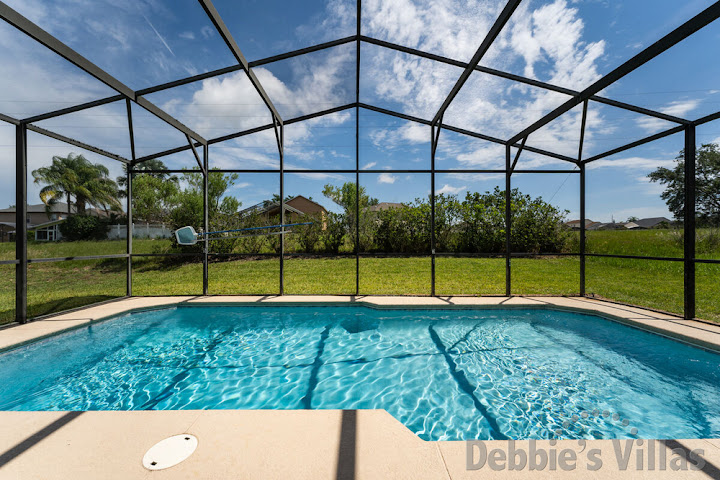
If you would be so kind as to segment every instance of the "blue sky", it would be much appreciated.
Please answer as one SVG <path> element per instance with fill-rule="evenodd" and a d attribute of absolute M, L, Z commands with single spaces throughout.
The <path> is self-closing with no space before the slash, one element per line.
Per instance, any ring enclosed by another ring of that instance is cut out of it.
<path fill-rule="evenodd" d="M 596 0 L 526 0 L 481 64 L 579 91 L 712 3 L 708 0 L 634 0 L 625 2 Z M 6 2 L 135 90 L 233 64 L 233 58 L 195 0 L 156 0 L 117 2 L 106 0 L 15 0 Z M 604 96 L 692 119 L 720 110 L 720 63 L 720 23 L 716 22 L 604 91 Z M 362 28 L 366 35 L 464 61 L 469 60 L 505 2 L 498 0 L 364 0 Z M 249 61 L 355 34 L 355 2 L 343 0 L 281 1 L 214 1 Z M 0 112 L 20 118 L 114 94 L 111 90 L 3 23 L 1 29 Z M 659 196 L 663 189 L 647 182 L 647 174 L 659 166 L 671 166 L 684 142 L 681 134 L 588 165 L 587 213 L 592 220 L 623 220 L 630 216 L 671 216 Z M 355 45 L 346 45 L 254 69 L 284 119 L 355 101 Z M 432 118 L 462 70 L 363 43 L 361 58 L 361 101 L 425 118 Z M 210 138 L 268 123 L 271 117 L 242 71 L 147 97 L 198 132 Z M 568 97 L 475 72 L 447 111 L 445 123 L 508 139 Z M 430 167 L 429 128 L 361 109 L 360 116 L 360 167 L 367 169 L 419 169 Z M 286 134 L 286 164 L 288 168 L 349 169 L 355 164 L 354 109 L 287 127 Z M 128 157 L 130 153 L 123 101 L 44 122 L 39 125 Z M 673 125 L 592 102 L 589 110 L 585 156 L 596 154 L 667 128 Z M 504 168 L 504 150 L 502 146 L 444 131 L 438 148 L 437 168 Z M 278 168 L 274 134 L 264 132 L 212 146 L 211 165 L 223 168 Z M 513 185 L 570 211 L 569 218 L 578 217 L 578 180 L 576 174 L 514 175 Z M 360 183 L 380 201 L 411 201 L 430 192 L 430 175 L 363 174 Z M 577 154 L 581 110 L 577 108 L 532 135 L 527 144 L 573 156 Z M 185 137 L 141 109 L 133 108 L 139 156 L 182 145 Z M 37 135 L 29 134 L 29 171 L 49 163 L 53 156 L 76 152 L 109 166 L 113 177 L 121 172 L 117 163 Z M 285 192 L 309 196 L 332 208 L 321 192 L 324 185 L 354 180 L 354 174 L 288 174 Z M 230 192 L 248 206 L 271 196 L 279 188 L 278 174 L 243 174 Z M 503 176 L 444 174 L 436 177 L 437 190 L 464 196 L 466 191 L 485 191 L 504 184 Z M 0 207 L 14 203 L 14 128 L 0 124 L 0 158 L 4 173 L 0 180 Z M 518 168 L 566 169 L 568 163 L 532 154 L 522 154 Z M 720 121 L 698 128 L 698 143 L 720 142 Z M 193 167 L 194 159 L 188 152 L 164 159 L 168 167 Z M 29 184 L 29 203 L 39 203 L 39 186 Z"/>

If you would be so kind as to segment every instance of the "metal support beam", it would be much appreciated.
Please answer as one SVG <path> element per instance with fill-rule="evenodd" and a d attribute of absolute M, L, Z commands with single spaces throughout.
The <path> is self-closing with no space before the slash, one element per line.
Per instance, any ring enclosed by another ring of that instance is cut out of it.
<path fill-rule="evenodd" d="M 578 163 L 580 170 L 580 263 L 580 285 L 579 292 L 580 296 L 584 296 L 586 292 L 586 200 L 586 166 L 582 161 L 588 106 L 587 99 L 583 104 L 583 108 L 580 137 L 578 151 Z"/>
<path fill-rule="evenodd" d="M 700 118 L 694 121 L 693 123 L 695 126 L 699 126 L 710 122 L 715 120 L 720 119 L 720 112 L 716 112 L 716 113 L 711 114 Z"/>
<path fill-rule="evenodd" d="M 571 96 L 581 95 L 578 91 L 499 70 L 478 65 L 473 69 L 478 72 L 547 90 L 556 92 Z M 361 41 L 427 59 L 461 68 L 467 68 L 468 63 L 396 44 L 366 36 L 361 36 Z M 596 95 L 593 95 L 590 100 L 618 108 L 653 117 L 680 124 L 688 124 L 689 120 L 638 106 Z"/>
<path fill-rule="evenodd" d="M 520 139 L 531 134 L 549 123 L 585 100 L 589 99 L 593 96 L 675 45 L 720 17 L 720 2 L 716 2 L 706 9 L 624 63 L 585 89 L 577 96 L 569 100 L 510 139 L 508 143 L 515 143 Z"/>
<path fill-rule="evenodd" d="M 207 170 L 205 168 L 203 163 L 200 158 L 196 148 L 190 136 L 186 134 L 186 138 L 192 152 L 201 171 L 202 171 L 206 174 L 207 174 Z"/>
<path fill-rule="evenodd" d="M 206 142 L 202 137 L 166 113 L 149 101 L 137 95 L 133 90 L 50 34 L 32 22 L 4 3 L 0 1 L 0 18 L 71 63 L 127 98 L 135 102 L 140 106 L 180 131 L 189 135 L 202 143 Z"/>
<path fill-rule="evenodd" d="M 27 130 L 29 130 L 42 135 L 86 150 L 111 159 L 119 161 L 126 164 L 130 164 L 131 161 L 119 155 L 109 152 L 88 144 L 34 125 L 27 124 Z"/>
<path fill-rule="evenodd" d="M 356 155 L 355 170 L 355 188 L 356 192 L 355 203 L 355 249 L 356 265 L 355 294 L 359 296 L 360 290 L 360 194 L 359 175 L 360 167 L 359 150 L 360 146 L 359 141 L 359 113 L 360 91 L 361 46 L 360 38 L 361 32 L 361 24 L 362 0 L 356 0 L 356 56 L 355 109 L 355 151 Z"/>
<path fill-rule="evenodd" d="M 595 155 L 585 160 L 584 163 L 590 163 L 597 160 L 611 156 L 616 154 L 651 142 L 668 136 L 682 132 L 686 129 L 681 125 L 670 129 L 644 138 L 628 144 L 613 149 L 597 155 Z"/>
<path fill-rule="evenodd" d="M 279 187 L 280 193 L 280 224 L 284 226 L 286 222 L 285 211 L 284 171 L 284 149 L 282 148 L 284 145 L 284 125 L 280 124 L 279 137 L 279 144 L 281 148 L 279 148 L 279 167 L 280 183 Z M 282 234 L 280 235 L 279 284 L 279 294 L 284 295 L 285 286 L 284 283 L 284 266 L 285 244 L 285 228 L 281 227 Z"/>
<path fill-rule="evenodd" d="M 0 18 L 32 38 L 36 41 L 108 86 L 128 98 L 134 99 L 135 94 L 134 91 L 60 41 L 4 3 L 0 1 Z"/>
<path fill-rule="evenodd" d="M 514 12 L 521 2 L 521 0 L 509 0 L 507 4 L 498 17 L 480 46 L 455 84 L 439 109 L 432 121 L 432 125 L 436 125 L 443 116 L 450 104 L 457 95 L 483 57 L 497 37 Z"/>
<path fill-rule="evenodd" d="M 182 133 L 189 136 L 203 144 L 208 142 L 200 135 L 179 121 L 162 110 L 144 97 L 136 96 L 135 103 L 146 110 L 176 129 Z"/>
<path fill-rule="evenodd" d="M 26 118 L 24 121 L 28 123 L 33 123 L 81 111 L 88 109 L 113 103 L 128 98 L 121 95 L 116 95 L 84 103 L 70 107 L 68 107 Z"/>
<path fill-rule="evenodd" d="M 20 125 L 20 121 L 12 117 L 0 113 L 0 121 L 5 121 L 3 122 L 9 123 L 16 126 Z"/>
<path fill-rule="evenodd" d="M 508 143 L 506 146 L 506 174 L 505 197 L 505 239 L 506 281 L 505 295 L 509 297 L 512 291 L 511 284 L 511 254 L 512 250 L 511 239 L 511 219 L 512 215 L 511 204 L 511 175 L 512 173 L 510 169 L 511 165 L 511 147 Z"/>
<path fill-rule="evenodd" d="M 210 232 L 209 221 L 209 202 L 208 198 L 209 192 L 209 171 L 208 167 L 209 163 L 209 149 L 208 145 L 203 145 L 203 169 L 202 173 L 203 177 L 203 209 L 204 217 L 203 221 L 204 229 L 204 233 Z M 204 235 L 203 248 L 203 295 L 208 295 L 209 279 L 209 259 L 208 255 L 209 251 L 209 239 L 208 235 Z"/>
<path fill-rule="evenodd" d="M 362 103 L 352 103 L 287 120 L 283 124 L 288 125 L 354 108 L 361 108 L 426 125 L 431 125 L 431 121 Z M 480 139 L 493 143 L 505 145 L 505 140 L 445 124 L 439 126 L 445 130 Z M 208 144 L 211 145 L 274 128 L 274 124 L 267 124 L 258 127 L 208 140 Z M 577 165 L 577 159 L 527 145 L 524 145 L 523 150 L 572 163 Z M 178 147 L 138 158 L 133 165 L 149 160 L 189 150 L 189 145 Z M 513 147 L 519 148 L 523 145 L 517 142 Z M 681 131 L 683 127 L 676 127 Z"/>
<path fill-rule="evenodd" d="M 513 162 L 510 169 L 510 173 L 512 174 L 516 167 L 522 152 L 525 147 L 525 144 L 527 140 L 527 137 L 526 137 L 522 139 L 522 141 L 520 147 L 519 147 Z"/>
<path fill-rule="evenodd" d="M 277 122 L 282 124 L 282 118 L 249 65 L 248 62 L 238 46 L 224 22 L 214 6 L 211 0 L 198 0 L 218 32 L 238 62 L 246 72 L 250 81 L 269 109 Z"/>
<path fill-rule="evenodd" d="M 254 61 L 247 62 L 251 69 L 256 67 L 357 41 L 376 45 L 465 69 L 469 65 L 464 62 L 370 37 L 354 35 Z M 134 93 L 138 96 L 143 96 L 219 76 L 239 71 L 243 69 L 241 65 L 234 65 L 177 80 L 138 90 Z M 580 95 L 578 91 L 494 69 L 477 65 L 475 71 L 571 96 Z M 590 100 L 618 108 L 680 124 L 688 124 L 689 120 L 597 95 L 593 95 Z M 123 99 L 123 95 L 117 95 L 53 111 L 24 119 L 27 123 L 31 123 L 115 102 Z M 18 121 L 5 116 L 0 115 L 0 119 L 16 125 Z"/>
<path fill-rule="evenodd" d="M 432 122 L 421 118 L 370 105 L 363 103 L 359 103 L 360 108 L 369 110 L 425 125 L 431 125 Z M 451 131 L 497 144 L 506 145 L 506 141 L 498 138 L 441 123 L 440 127 L 445 130 Z M 545 150 L 525 145 L 524 150 L 575 164 L 577 164 L 577 159 Z M 517 143 L 510 146 L 519 148 L 522 143 Z"/>
<path fill-rule="evenodd" d="M 138 96 L 143 96 L 219 76 L 239 71 L 243 69 L 240 64 L 227 67 L 187 77 L 177 80 L 138 90 L 134 93 Z M 315 52 L 342 45 L 356 41 L 356 35 L 339 39 L 265 58 L 248 62 L 250 69 L 260 66 L 310 53 Z M 25 119 L 29 123 L 52 118 L 115 102 L 126 98 L 121 95 L 117 95 L 49 112 Z M 0 121 L 4 117 L 0 113 Z"/>
<path fill-rule="evenodd" d="M 685 183 L 684 202 L 684 299 L 684 319 L 694 319 L 696 314 L 696 287 L 695 262 L 696 222 L 696 135 L 695 125 L 688 125 L 685 129 L 684 170 Z"/>
<path fill-rule="evenodd" d="M 27 240 L 27 131 L 26 124 L 22 123 L 16 127 L 16 225 L 15 229 L 16 257 L 15 292 L 15 320 L 21 324 L 27 322 L 27 267 L 28 263 Z"/>
<path fill-rule="evenodd" d="M 430 224 L 431 258 L 431 296 L 436 296 L 436 226 L 436 203 L 435 172 L 435 164 L 436 152 L 439 140 L 441 130 L 440 126 L 431 125 L 430 129 L 431 137 L 431 170 L 430 174 L 431 180 L 430 198 L 431 214 Z M 440 120 L 439 124 L 442 124 L 442 120 Z"/>
<path fill-rule="evenodd" d="M 126 189 L 127 193 L 127 228 L 126 249 L 128 256 L 127 261 L 126 284 L 126 296 L 132 296 L 132 272 L 133 228 L 132 199 L 133 189 L 132 191 L 133 175 L 132 167 L 128 167 L 127 172 L 127 185 Z"/>
<path fill-rule="evenodd" d="M 579 164 L 580 174 L 580 246 L 580 275 L 579 296 L 586 296 L 586 211 L 586 168 L 585 164 Z"/>
<path fill-rule="evenodd" d="M 208 145 L 212 145 L 224 142 L 233 139 L 257 133 L 274 128 L 276 124 L 268 124 L 242 131 L 208 140 Z M 287 120 L 282 125 L 288 125 L 350 109 L 357 105 L 354 103 L 344 105 Z M 190 150 L 190 145 L 184 145 L 175 148 L 138 158 L 133 164 L 138 164 L 153 159 L 158 158 L 185 151 Z M 196 148 L 202 145 L 198 143 L 195 143 Z"/>
<path fill-rule="evenodd" d="M 132 200 L 133 190 L 132 190 L 133 176 L 132 165 L 127 165 L 127 182 L 126 193 L 127 207 L 126 205 L 127 213 L 126 248 L 128 256 L 127 261 L 126 286 L 126 296 L 132 296 L 132 261 L 133 239 L 133 207 Z M 128 126 L 129 139 L 132 159 L 134 161 L 136 157 L 133 123 L 132 118 L 132 110 L 130 100 L 126 98 L 126 107 Z"/>

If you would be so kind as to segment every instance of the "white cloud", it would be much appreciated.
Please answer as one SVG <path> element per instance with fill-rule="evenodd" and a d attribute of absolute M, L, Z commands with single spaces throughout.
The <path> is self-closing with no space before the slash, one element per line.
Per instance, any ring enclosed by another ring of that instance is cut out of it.
<path fill-rule="evenodd" d="M 676 101 L 672 102 L 665 107 L 661 109 L 661 112 L 671 115 L 679 116 L 681 117 L 697 108 L 700 104 L 700 101 L 696 99 L 692 99 L 690 100 Z"/>
<path fill-rule="evenodd" d="M 452 186 L 448 184 L 444 184 L 441 188 L 436 191 L 437 194 L 446 194 L 455 195 L 463 191 L 467 190 L 467 186 L 455 187 Z"/>
<path fill-rule="evenodd" d="M 393 184 L 397 181 L 397 177 L 391 174 L 387 173 L 383 173 L 378 176 L 377 181 L 380 184 Z"/>
<path fill-rule="evenodd" d="M 414 122 L 409 122 L 399 129 L 400 134 L 404 140 L 410 143 L 418 144 L 419 143 L 430 143 L 430 129 L 428 126 L 419 124 Z"/>
<path fill-rule="evenodd" d="M 660 167 L 664 167 L 668 168 L 672 167 L 674 163 L 674 159 L 658 159 L 639 157 L 625 157 L 627 158 L 611 159 L 602 159 L 591 162 L 587 165 L 587 169 L 610 168 L 616 168 L 640 170 L 653 170 Z"/>
<path fill-rule="evenodd" d="M 363 170 L 367 170 L 371 169 L 378 164 L 376 163 L 378 162 L 370 162 L 366 164 L 362 167 Z"/>
<path fill-rule="evenodd" d="M 674 101 L 659 109 L 659 111 L 666 114 L 684 118 L 686 114 L 696 109 L 700 104 L 700 100 L 694 99 L 689 100 Z M 652 117 L 644 116 L 637 120 L 637 124 L 647 132 L 650 133 L 655 133 L 661 130 L 669 128 L 671 126 L 670 122 Z"/>
<path fill-rule="evenodd" d="M 203 38 L 208 39 L 215 35 L 215 29 L 211 27 L 206 25 L 201 28 L 200 32 L 203 37 Z"/>
<path fill-rule="evenodd" d="M 183 31 L 185 32 L 181 32 L 178 36 L 181 38 L 188 40 L 194 40 L 195 38 L 195 34 L 191 31 Z"/>
<path fill-rule="evenodd" d="M 655 198 L 659 198 L 666 188 L 662 184 L 655 182 L 651 182 L 649 178 L 646 175 L 642 176 L 636 177 L 636 182 L 641 186 L 643 194 Z"/>
<path fill-rule="evenodd" d="M 559 85 L 580 90 L 599 78 L 598 63 L 606 48 L 603 41 L 589 43 L 583 40 L 584 24 L 577 9 L 572 7 L 564 0 L 557 0 L 539 7 L 523 3 L 482 61 L 483 65 L 504 69 L 519 63 L 524 65 L 525 75 L 536 78 L 542 70 L 542 80 Z M 479 41 L 495 19 L 504 2 L 468 0 L 457 2 L 446 0 L 392 1 L 369 0 L 363 3 L 363 29 L 369 35 L 454 58 L 469 59 L 479 45 Z M 505 139 L 509 138 L 568 99 L 565 95 L 519 84 L 492 76 L 474 73 L 449 108 L 445 116 L 446 123 Z M 425 118 L 433 115 L 460 74 L 460 70 L 402 54 L 378 48 L 364 58 L 364 85 L 370 85 L 371 101 L 389 101 L 402 105 L 405 112 Z M 575 109 L 532 135 L 529 144 L 573 156 L 577 154 L 577 135 L 568 132 L 579 132 L 582 109 Z M 593 144 L 593 130 L 604 127 L 600 114 L 590 111 L 585 142 L 589 149 Z"/>

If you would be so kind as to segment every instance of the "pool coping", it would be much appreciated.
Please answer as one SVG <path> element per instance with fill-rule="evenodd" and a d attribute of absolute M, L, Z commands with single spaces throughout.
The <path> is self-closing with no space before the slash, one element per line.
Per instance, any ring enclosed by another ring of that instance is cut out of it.
<path fill-rule="evenodd" d="M 587 297 L 527 296 L 495 297 L 467 297 L 347 296 L 172 296 L 168 297 L 129 297 L 50 316 L 22 325 L 16 324 L 0 329 L 0 353 L 62 333 L 134 312 L 183 306 L 252 306 L 273 305 L 296 306 L 328 306 L 355 305 L 379 309 L 440 309 L 444 310 L 521 309 L 538 309 L 567 311 L 594 315 L 656 334 L 697 347 L 720 353 L 720 326 L 696 320 L 684 320 L 674 315 Z"/>
<path fill-rule="evenodd" d="M 6 412 L 0 412 L 4 432 L 0 436 L 0 477 L 21 478 L 255 478 L 347 478 L 351 479 L 408 478 L 480 479 L 485 478 L 557 478 L 561 480 L 573 478 L 679 478 L 674 470 L 652 471 L 632 464 L 625 470 L 618 464 L 612 440 L 588 440 L 585 447 L 575 440 L 537 441 L 535 446 L 546 451 L 572 449 L 580 456 L 587 449 L 599 449 L 604 463 L 602 470 L 592 471 L 578 461 L 577 469 L 566 471 L 493 470 L 487 464 L 479 470 L 467 470 L 467 441 L 423 441 L 384 410 L 214 410 L 182 411 Z M 137 311 L 171 308 L 177 305 L 197 306 L 218 305 L 310 305 L 325 306 L 356 305 L 384 309 L 484 309 L 513 308 L 554 309 L 595 315 L 704 348 L 720 351 L 720 326 L 683 320 L 671 315 L 584 297 L 317 297 L 249 297 L 132 297 L 49 317 L 37 321 L 0 330 L 0 352 Z M 178 433 L 191 433 L 199 438 L 198 451 L 186 461 L 167 470 L 149 472 L 141 466 L 142 455 L 154 443 Z M 684 478 L 720 478 L 720 439 L 689 439 L 657 443 L 659 449 L 670 453 L 675 446 L 687 450 L 700 448 L 709 467 L 704 470 L 682 472 Z M 508 441 L 483 441 L 488 450 L 510 451 Z M 530 452 L 528 440 L 514 442 L 515 447 Z"/>

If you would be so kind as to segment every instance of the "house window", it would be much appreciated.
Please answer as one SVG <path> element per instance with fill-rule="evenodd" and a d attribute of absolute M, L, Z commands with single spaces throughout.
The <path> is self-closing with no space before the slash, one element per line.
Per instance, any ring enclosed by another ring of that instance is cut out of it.
<path fill-rule="evenodd" d="M 47 230 L 42 229 L 36 231 L 36 240 L 39 241 L 47 241 L 48 239 L 48 234 Z"/>

